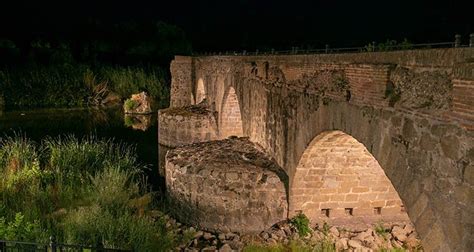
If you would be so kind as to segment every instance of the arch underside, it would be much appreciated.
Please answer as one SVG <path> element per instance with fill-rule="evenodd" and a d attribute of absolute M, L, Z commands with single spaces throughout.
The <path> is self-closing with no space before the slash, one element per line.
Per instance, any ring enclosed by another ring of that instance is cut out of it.
<path fill-rule="evenodd" d="M 315 223 L 327 222 L 333 224 L 348 226 L 362 226 L 371 225 L 379 221 L 409 221 L 401 200 L 390 181 L 378 163 L 362 144 L 349 135 L 341 131 L 326 131 L 315 137 L 301 157 L 294 176 L 290 193 L 290 214 L 295 214 L 302 211 Z"/>
<path fill-rule="evenodd" d="M 307 147 L 306 143 L 310 143 L 316 134 L 329 130 L 340 130 L 348 134 L 364 145 L 378 162 L 403 202 L 404 207 L 422 240 L 423 247 L 428 251 L 453 251 L 466 248 L 474 248 L 472 226 L 474 222 L 473 207 L 472 188 L 465 178 L 469 177 L 469 168 L 462 168 L 474 163 L 473 156 L 469 154 L 474 147 L 474 143 L 472 133 L 464 131 L 458 126 L 429 120 L 397 111 L 371 108 L 340 102 L 332 102 L 326 105 L 321 106 L 305 116 L 300 116 L 294 124 L 298 126 L 300 132 L 296 132 L 297 137 L 287 142 L 289 147 L 284 150 L 287 162 L 284 166 L 293 182 L 290 188 L 295 184 L 298 163 Z M 290 213 L 295 210 L 290 205 Z M 289 135 L 295 134 L 290 130 Z"/>
<path fill-rule="evenodd" d="M 220 121 L 219 134 L 222 139 L 226 138 L 230 136 L 243 136 L 243 129 L 241 112 L 238 97 L 233 87 L 229 87 L 227 91 L 224 96 L 222 107 L 220 115 Z"/>

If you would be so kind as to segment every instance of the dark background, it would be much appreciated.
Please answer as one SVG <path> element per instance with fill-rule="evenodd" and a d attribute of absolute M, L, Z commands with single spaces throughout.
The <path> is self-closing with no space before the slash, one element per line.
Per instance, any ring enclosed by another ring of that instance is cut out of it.
<path fill-rule="evenodd" d="M 108 33 L 109 27 L 118 24 L 136 23 L 139 27 L 159 20 L 181 27 L 192 45 L 194 51 L 269 48 L 281 49 L 293 46 L 320 48 L 329 43 L 332 47 L 363 46 L 372 41 L 382 42 L 388 39 L 400 40 L 407 38 L 411 43 L 449 42 L 454 40 L 454 33 L 463 35 L 463 43 L 468 44 L 469 35 L 473 28 L 473 10 L 468 1 L 446 1 L 442 2 L 424 1 L 382 1 L 341 1 L 337 0 L 317 1 L 246 0 L 232 1 L 221 0 L 183 1 L 155 1 L 151 2 L 137 1 L 63 1 L 58 3 L 43 1 L 1 1 L 0 14 L 0 38 L 8 38 L 14 40 L 17 44 L 28 43 L 36 37 L 51 37 L 64 39 L 69 41 L 94 39 L 98 37 L 123 40 L 128 38 L 125 31 L 122 38 Z M 142 28 L 141 33 L 146 34 L 148 28 Z"/>

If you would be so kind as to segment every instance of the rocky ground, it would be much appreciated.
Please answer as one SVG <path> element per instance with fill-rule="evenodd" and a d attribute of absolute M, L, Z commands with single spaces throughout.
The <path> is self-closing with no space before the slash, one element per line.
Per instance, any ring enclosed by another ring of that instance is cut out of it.
<path fill-rule="evenodd" d="M 296 227 L 288 221 L 277 223 L 273 227 L 258 234 L 252 235 L 241 235 L 237 233 L 212 233 L 185 226 L 177 222 L 173 219 L 169 217 L 168 224 L 169 227 L 174 227 L 178 235 L 188 234 L 192 237 L 190 242 L 180 246 L 176 251 L 241 251 L 247 248 L 249 245 L 268 248 L 275 247 L 283 247 L 288 250 L 292 250 L 290 244 L 297 243 L 300 247 L 309 248 L 325 247 L 331 249 L 326 251 L 405 251 L 422 251 L 421 244 L 412 224 L 402 223 L 381 223 L 368 228 L 350 229 L 326 225 L 314 227 L 309 234 L 304 237 L 300 236 Z"/>

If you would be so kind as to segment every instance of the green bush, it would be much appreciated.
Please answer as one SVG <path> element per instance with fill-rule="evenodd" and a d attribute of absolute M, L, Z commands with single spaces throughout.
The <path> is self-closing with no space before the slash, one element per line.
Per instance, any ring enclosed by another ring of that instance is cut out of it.
<path fill-rule="evenodd" d="M 379 222 L 375 224 L 374 229 L 375 233 L 383 237 L 386 241 L 388 238 L 389 232 L 384 226 L 382 222 Z"/>
<path fill-rule="evenodd" d="M 309 226 L 309 220 L 306 215 L 302 214 L 304 213 L 300 213 L 294 217 L 290 220 L 290 222 L 297 230 L 300 236 L 305 236 L 311 232 L 311 230 Z"/>
<path fill-rule="evenodd" d="M 175 247 L 179 241 L 174 234 L 167 229 L 162 214 L 154 209 L 153 195 L 148 191 L 142 172 L 145 167 L 137 163 L 134 148 L 108 140 L 103 140 L 92 137 L 78 139 L 71 136 L 61 138 L 47 138 L 38 145 L 22 137 L 7 138 L 0 141 L 0 170 L 5 175 L 0 178 L 0 237 L 21 239 L 45 242 L 46 237 L 54 234 L 59 242 L 77 243 L 94 246 L 101 242 L 105 247 L 132 249 L 138 251 L 167 251 Z M 20 230 L 25 236 L 21 236 L 14 230 Z M 35 231 L 42 230 L 41 234 Z"/>
<path fill-rule="evenodd" d="M 138 103 L 136 100 L 128 99 L 124 102 L 124 107 L 128 110 L 133 110 L 138 107 L 139 104 Z"/>
<path fill-rule="evenodd" d="M 16 213 L 15 218 L 11 221 L 7 222 L 4 217 L 0 217 L 0 239 L 8 240 L 21 241 L 35 241 L 43 240 L 47 239 L 42 235 L 42 231 L 37 221 L 33 222 L 33 223 L 26 221 L 22 213 Z"/>

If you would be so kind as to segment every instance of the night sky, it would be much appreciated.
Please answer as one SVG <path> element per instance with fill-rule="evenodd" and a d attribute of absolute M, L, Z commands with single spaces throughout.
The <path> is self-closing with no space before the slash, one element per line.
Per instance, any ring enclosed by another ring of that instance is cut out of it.
<path fill-rule="evenodd" d="M 28 3 L 18 1 L 10 2 L 2 1 L 0 9 L 0 38 L 30 39 L 35 36 L 58 36 L 70 39 L 79 37 L 87 39 L 88 33 L 86 24 L 92 20 L 111 23 L 126 22 L 131 20 L 141 22 L 161 20 L 183 28 L 195 51 L 267 48 L 283 49 L 293 46 L 310 46 L 320 48 L 327 44 L 335 47 L 354 46 L 362 46 L 372 41 L 382 42 L 388 39 L 402 40 L 404 38 L 416 43 L 453 41 L 455 32 L 463 35 L 463 43 L 468 43 L 469 33 L 473 32 L 473 12 L 467 1 L 444 1 L 444 3 L 429 1 L 382 1 L 340 1 L 336 0 L 318 1 L 245 0 L 235 1 L 222 0 L 218 1 L 155 1 L 151 2 L 125 1 L 104 2 L 84 0 L 82 1 L 62 1 L 58 3 L 50 3 L 43 1 L 36 1 Z"/>

